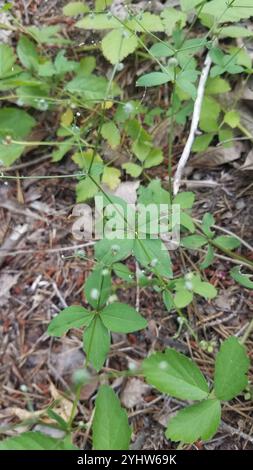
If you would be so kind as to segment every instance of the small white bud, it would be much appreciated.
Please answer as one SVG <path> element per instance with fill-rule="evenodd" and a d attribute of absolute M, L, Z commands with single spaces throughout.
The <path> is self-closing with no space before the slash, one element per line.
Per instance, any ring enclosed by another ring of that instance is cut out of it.
<path fill-rule="evenodd" d="M 97 300 L 99 297 L 99 293 L 98 289 L 94 288 L 93 288 L 90 293 L 90 295 L 93 300 Z"/>

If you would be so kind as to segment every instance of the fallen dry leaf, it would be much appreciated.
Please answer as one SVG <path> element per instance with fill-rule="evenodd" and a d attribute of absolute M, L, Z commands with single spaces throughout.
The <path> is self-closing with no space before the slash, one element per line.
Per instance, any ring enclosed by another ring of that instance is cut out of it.
<path fill-rule="evenodd" d="M 235 142 L 233 146 L 227 148 L 220 146 L 214 147 L 210 147 L 207 151 L 200 153 L 196 155 L 190 159 L 189 166 L 196 168 L 214 168 L 221 165 L 234 161 L 240 158 L 243 146 L 241 142 Z"/>
<path fill-rule="evenodd" d="M 11 295 L 10 291 L 12 287 L 14 287 L 16 284 L 20 274 L 14 274 L 16 275 L 8 274 L 1 274 L 0 277 L 0 306 L 6 305 L 6 303 L 10 297 Z"/>
<path fill-rule="evenodd" d="M 133 378 L 129 379 L 121 395 L 122 404 L 127 408 L 132 408 L 142 403 L 143 401 L 143 395 L 147 394 L 151 387 L 146 384 L 139 379 L 137 378 Z"/>
<path fill-rule="evenodd" d="M 244 170 L 242 171 L 249 170 L 253 170 L 253 150 L 251 150 L 247 156 L 247 157 L 244 163 L 240 168 L 240 170 Z"/>

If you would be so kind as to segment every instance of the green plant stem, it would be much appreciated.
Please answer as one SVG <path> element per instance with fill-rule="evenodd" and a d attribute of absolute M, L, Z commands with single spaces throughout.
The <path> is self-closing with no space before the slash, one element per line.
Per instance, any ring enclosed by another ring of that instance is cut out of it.
<path fill-rule="evenodd" d="M 72 407 L 70 417 L 68 421 L 68 429 L 71 431 L 73 421 L 75 417 L 76 412 L 79 400 L 80 400 L 81 391 L 82 389 L 82 385 L 79 385 L 77 389 L 76 394 Z"/>

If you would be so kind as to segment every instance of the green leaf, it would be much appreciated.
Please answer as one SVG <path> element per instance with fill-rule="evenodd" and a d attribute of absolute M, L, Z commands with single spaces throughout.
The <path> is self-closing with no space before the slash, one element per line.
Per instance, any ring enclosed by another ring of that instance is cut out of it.
<path fill-rule="evenodd" d="M 57 162 L 61 160 L 72 148 L 75 141 L 72 137 L 71 139 L 68 139 L 61 143 L 61 144 L 58 149 L 54 150 L 52 153 L 52 160 L 53 162 Z"/>
<path fill-rule="evenodd" d="M 183 11 L 188 11 L 193 9 L 203 1 L 201 0 L 181 0 L 180 3 L 181 3 L 181 7 Z"/>
<path fill-rule="evenodd" d="M 215 220 L 212 214 L 211 213 L 207 213 L 205 214 L 204 214 L 202 222 L 202 229 L 205 234 L 208 238 L 213 238 L 214 234 L 214 233 L 211 229 L 211 227 L 215 224 Z"/>
<path fill-rule="evenodd" d="M 184 237 L 181 241 L 181 245 L 189 249 L 196 249 L 200 248 L 206 244 L 207 244 L 207 239 L 204 237 L 200 235 L 191 235 L 187 237 Z"/>
<path fill-rule="evenodd" d="M 163 158 L 163 153 L 161 149 L 157 148 L 153 148 L 148 154 L 146 158 L 145 157 L 144 168 L 150 168 L 156 166 L 157 166 L 161 163 L 162 163 L 164 156 Z"/>
<path fill-rule="evenodd" d="M 245 274 L 242 274 L 240 271 L 240 267 L 235 267 L 230 270 L 230 274 L 233 279 L 241 285 L 249 289 L 253 289 L 253 281 L 250 280 L 250 276 Z"/>
<path fill-rule="evenodd" d="M 36 123 L 33 117 L 24 111 L 17 108 L 4 107 L 0 109 L 0 142 L 4 142 L 5 138 L 8 136 L 12 137 L 15 140 L 23 140 L 30 132 Z M 8 143 L 0 143 L 0 159 L 4 166 L 10 166 L 15 160 L 21 156 L 25 148 L 25 145 L 16 144 Z"/>
<path fill-rule="evenodd" d="M 60 337 L 71 328 L 79 328 L 83 326 L 88 326 L 93 319 L 93 315 L 88 310 L 81 306 L 70 306 L 61 311 L 50 323 L 47 330 L 47 334 L 51 336 L 55 336 Z"/>
<path fill-rule="evenodd" d="M 8 438 L 0 442 L 0 450 L 75 450 L 76 448 L 72 445 L 68 443 L 67 439 L 62 440 L 53 438 L 47 435 L 43 434 L 39 432 L 25 432 L 17 436 Z"/>
<path fill-rule="evenodd" d="M 70 44 L 72 42 L 69 40 L 64 38 L 59 34 L 61 29 L 60 25 L 56 25 L 48 26 L 43 25 L 42 27 L 31 26 L 26 28 L 27 30 L 31 35 L 39 44 L 60 45 L 66 44 Z"/>
<path fill-rule="evenodd" d="M 139 16 L 137 15 L 130 20 L 126 22 L 126 27 L 132 29 L 133 31 L 142 33 L 147 32 L 163 32 L 164 30 L 163 24 L 159 16 L 148 12 L 145 12 Z"/>
<path fill-rule="evenodd" d="M 106 328 L 98 315 L 97 314 L 91 324 L 85 329 L 83 337 L 84 346 L 84 350 L 86 354 L 87 360 L 90 361 L 97 372 L 101 369 L 105 361 L 109 351 L 110 347 L 110 334 L 107 328 Z"/>
<path fill-rule="evenodd" d="M 115 149 L 120 143 L 120 133 L 118 128 L 113 121 L 111 121 L 103 124 L 101 130 L 102 137 L 108 142 L 111 148 Z"/>
<path fill-rule="evenodd" d="M 195 231 L 195 225 L 191 216 L 185 212 L 182 212 L 181 210 L 180 217 L 180 225 L 186 228 L 192 233 L 196 232 Z"/>
<path fill-rule="evenodd" d="M 160 239 L 135 239 L 133 247 L 133 251 L 134 255 L 141 265 L 148 268 L 155 273 L 158 272 L 162 276 L 170 278 L 173 274 L 171 260 L 168 251 L 165 246 Z"/>
<path fill-rule="evenodd" d="M 109 84 L 107 79 L 101 76 L 99 77 L 93 74 L 85 76 L 79 75 L 72 80 L 66 84 L 65 89 L 71 93 L 80 96 L 84 99 L 91 104 L 95 104 L 96 101 L 104 100 L 108 93 L 108 88 Z M 110 96 L 108 96 L 108 99 L 120 94 L 120 90 L 118 86 L 113 83 L 110 89 Z"/>
<path fill-rule="evenodd" d="M 102 178 L 102 182 L 108 186 L 111 190 L 115 190 L 119 185 L 120 183 L 120 179 L 121 173 L 119 169 L 112 167 L 105 166 Z"/>
<path fill-rule="evenodd" d="M 215 374 L 214 378 L 215 388 L 215 394 L 218 399 L 229 401 L 238 395 L 247 385 L 248 381 L 247 374 L 250 364 L 249 358 L 247 356 L 245 348 L 235 337 L 230 337 L 222 343 L 221 347 L 217 355 L 215 365 Z"/>
<path fill-rule="evenodd" d="M 87 15 L 84 18 L 77 22 L 75 26 L 82 29 L 93 30 L 104 30 L 109 29 L 122 28 L 122 24 L 121 23 L 117 18 L 113 16 L 109 16 L 105 13 L 101 13 L 97 14 Z"/>
<path fill-rule="evenodd" d="M 240 124 L 240 115 L 237 111 L 233 110 L 232 110 L 228 112 L 227 112 L 224 117 L 224 122 L 228 124 L 230 127 L 235 128 Z"/>
<path fill-rule="evenodd" d="M 166 307 L 169 312 L 174 309 L 174 301 L 171 293 L 167 290 L 163 292 L 163 301 Z"/>
<path fill-rule="evenodd" d="M 92 307 L 96 309 L 100 309 L 106 302 L 111 293 L 111 275 L 109 269 L 103 268 L 96 266 L 94 270 L 91 273 L 86 280 L 84 290 L 86 298 Z"/>
<path fill-rule="evenodd" d="M 136 35 L 132 34 L 126 30 L 124 31 L 116 29 L 107 34 L 103 39 L 101 44 L 102 46 L 102 51 L 104 56 L 111 64 L 115 65 L 123 60 L 129 55 L 134 52 L 138 45 L 138 40 Z"/>
<path fill-rule="evenodd" d="M 64 6 L 63 9 L 63 14 L 67 16 L 75 16 L 81 14 L 86 13 L 89 11 L 89 7 L 86 5 L 81 1 L 77 1 L 75 2 L 71 2 Z"/>
<path fill-rule="evenodd" d="M 207 282 L 201 282 L 203 281 L 195 282 L 197 281 L 193 282 L 193 291 L 197 294 L 205 298 L 206 299 L 211 299 L 216 297 L 217 295 L 217 291 L 215 287 L 211 284 Z"/>
<path fill-rule="evenodd" d="M 206 132 L 216 132 L 219 128 L 218 120 L 220 115 L 221 109 L 221 107 L 219 103 L 215 100 L 209 96 L 205 96 L 203 102 L 201 110 L 200 123 L 200 129 Z"/>
<path fill-rule="evenodd" d="M 99 390 L 95 404 L 95 413 L 92 426 L 93 438 L 93 449 L 98 450 L 128 450 L 131 437 L 131 428 L 128 423 L 128 419 L 126 411 L 121 407 L 120 402 L 114 391 L 108 386 L 102 385 Z"/>
<path fill-rule="evenodd" d="M 122 167 L 126 172 L 128 174 L 134 178 L 135 178 L 139 177 L 142 172 L 143 168 L 135 163 L 127 162 L 122 165 Z"/>
<path fill-rule="evenodd" d="M 170 57 L 174 55 L 174 49 L 169 45 L 163 42 L 160 42 L 153 44 L 149 51 L 152 56 L 157 57 Z"/>
<path fill-rule="evenodd" d="M 16 59 L 15 55 L 12 48 L 5 44 L 0 44 L 0 78 L 4 78 L 4 77 L 9 75 L 13 72 L 12 69 L 15 63 Z"/>
<path fill-rule="evenodd" d="M 79 66 L 78 62 L 73 61 L 69 61 L 65 56 L 65 51 L 63 50 L 61 51 L 59 51 L 56 57 L 54 62 L 55 70 L 57 75 L 63 75 L 70 72 L 75 71 L 78 67 Z"/>
<path fill-rule="evenodd" d="M 101 164 L 93 163 L 92 167 L 88 176 L 80 181 L 79 182 L 76 187 L 77 202 L 83 202 L 91 198 L 96 195 L 99 190 L 100 176 L 103 171 L 103 165 Z"/>
<path fill-rule="evenodd" d="M 209 399 L 180 410 L 175 417 L 170 420 L 168 426 L 166 433 L 167 438 L 173 441 L 179 441 L 191 444 L 199 440 L 207 441 L 216 433 L 220 423 L 221 417 L 221 406 L 219 400 Z"/>
<path fill-rule="evenodd" d="M 226 236 L 219 236 L 214 239 L 214 242 L 220 247 L 226 249 L 232 250 L 237 248 L 241 245 L 240 241 L 236 238 L 232 236 L 224 235 Z"/>
<path fill-rule="evenodd" d="M 193 296 L 192 292 L 186 289 L 182 289 L 177 292 L 176 293 L 174 297 L 174 302 L 177 308 L 181 309 L 187 306 L 192 302 L 193 298 Z"/>
<path fill-rule="evenodd" d="M 244 27 L 240 26 L 228 26 L 221 28 L 221 29 L 219 33 L 219 37 L 224 38 L 238 38 L 251 37 L 252 35 L 252 31 Z"/>
<path fill-rule="evenodd" d="M 235 0 L 229 9 L 227 0 L 213 0 L 206 3 L 203 8 L 200 14 L 200 18 L 206 15 L 210 15 L 214 17 L 215 21 L 219 23 L 237 22 L 241 19 L 246 18 L 250 18 L 252 14 L 252 0 L 248 0 L 247 4 L 244 0 Z"/>
<path fill-rule="evenodd" d="M 172 35 L 173 31 L 176 27 L 180 27 L 182 29 L 186 24 L 187 16 L 185 13 L 178 10 L 174 8 L 166 8 L 162 11 L 161 15 L 162 19 L 163 26 L 164 24 L 165 31 L 168 36 Z"/>
<path fill-rule="evenodd" d="M 173 204 L 179 204 L 182 210 L 183 209 L 191 209 L 194 203 L 195 199 L 195 194 L 192 192 L 181 192 L 180 194 L 179 192 L 173 200 Z"/>
<path fill-rule="evenodd" d="M 125 304 L 118 302 L 114 302 L 103 309 L 100 315 L 103 322 L 106 327 L 111 331 L 121 333 L 129 333 L 137 331 L 143 329 L 147 326 L 147 321 L 133 308 Z"/>
<path fill-rule="evenodd" d="M 209 146 L 212 140 L 213 140 L 214 134 L 210 133 L 211 134 L 207 133 L 209 134 L 204 134 L 196 137 L 192 149 L 193 152 L 198 152 L 196 153 L 203 152 L 209 147 Z"/>
<path fill-rule="evenodd" d="M 227 81 L 222 78 L 218 77 L 213 78 L 209 77 L 207 83 L 206 88 L 206 92 L 205 90 L 206 95 L 213 95 L 225 93 L 229 92 L 231 89 L 230 85 Z"/>
<path fill-rule="evenodd" d="M 133 280 L 134 276 L 133 272 L 127 266 L 122 263 L 115 263 L 113 266 L 113 270 L 116 276 L 117 276 L 127 282 L 131 282 Z"/>
<path fill-rule="evenodd" d="M 209 392 L 208 385 L 202 373 L 194 362 L 182 354 L 172 349 L 166 349 L 164 353 L 155 353 L 143 361 L 142 369 L 147 382 L 155 387 L 163 393 L 166 393 L 174 397 L 185 400 L 200 400 L 206 398 Z"/>
<path fill-rule="evenodd" d="M 25 36 L 21 36 L 18 42 L 17 49 L 17 53 L 20 61 L 25 68 L 30 69 L 37 70 L 39 63 L 39 56 L 37 52 L 37 50 L 33 42 Z"/>
<path fill-rule="evenodd" d="M 130 239 L 119 239 L 111 240 L 104 238 L 96 243 L 95 248 L 95 255 L 96 259 L 107 265 L 114 263 L 127 258 L 131 255 L 134 241 Z"/>
<path fill-rule="evenodd" d="M 212 246 L 210 244 L 208 247 L 208 250 L 202 263 L 200 263 L 200 268 L 202 269 L 206 269 L 213 263 L 214 259 L 214 250 Z"/>
<path fill-rule="evenodd" d="M 137 80 L 136 85 L 137 86 L 147 87 L 158 86 L 166 83 L 170 81 L 171 81 L 171 76 L 169 73 L 161 72 L 152 72 L 142 76 Z"/>

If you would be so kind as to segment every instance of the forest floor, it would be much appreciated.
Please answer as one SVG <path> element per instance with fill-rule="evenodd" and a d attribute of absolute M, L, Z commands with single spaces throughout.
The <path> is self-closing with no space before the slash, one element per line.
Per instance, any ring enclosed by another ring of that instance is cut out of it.
<path fill-rule="evenodd" d="M 93 264 L 73 256 L 80 243 L 74 240 L 71 231 L 73 220 L 71 214 L 75 201 L 75 180 L 55 178 L 48 180 L 27 179 L 0 183 L 0 242 L 4 251 L 0 258 L 0 382 L 1 386 L 0 409 L 1 426 L 10 428 L 6 435 L 14 435 L 13 424 L 29 420 L 53 401 L 59 399 L 58 410 L 63 417 L 69 412 L 73 371 L 83 365 L 82 335 L 77 329 L 60 339 L 49 338 L 45 332 L 51 318 L 67 305 L 85 303 L 82 287 Z M 249 324 L 253 308 L 253 292 L 236 285 L 229 276 L 230 262 L 220 255 L 207 273 L 209 279 L 219 290 L 219 296 L 208 303 L 197 300 L 187 310 L 189 321 L 201 339 L 214 342 L 214 352 L 202 351 L 186 333 L 175 338 L 178 328 L 177 316 L 167 312 L 161 300 L 146 288 L 139 291 L 140 310 L 149 323 L 148 328 L 140 333 L 124 335 L 114 334 L 112 348 L 104 370 L 123 370 L 132 362 L 138 365 L 148 352 L 172 346 L 192 357 L 209 380 L 213 375 L 215 353 L 220 342 L 231 335 L 241 336 Z M 198 220 L 207 212 L 212 212 L 219 226 L 236 234 L 250 244 L 252 240 L 253 212 L 252 208 L 253 196 L 252 169 L 244 171 L 242 167 L 250 150 L 250 144 L 242 142 L 229 152 L 214 149 L 212 164 L 192 159 L 189 164 L 184 182 L 186 188 L 195 192 L 197 201 L 194 207 L 194 215 Z M 181 407 L 181 402 L 157 393 L 138 378 L 116 378 L 112 384 L 128 412 L 133 429 L 132 449 L 169 449 L 174 447 L 163 435 L 168 419 Z M 200 448 L 211 449 L 253 449 L 253 402 L 241 396 L 224 406 L 222 426 L 215 438 Z M 75 34 L 61 15 L 61 7 L 65 2 L 50 0 L 46 2 L 31 0 L 16 2 L 20 17 L 24 24 L 61 24 L 68 34 Z M 28 152 L 10 173 L 18 176 L 21 172 L 27 176 L 68 174 L 75 171 L 73 163 L 68 158 L 56 164 L 50 163 L 50 153 L 38 148 Z M 90 420 L 98 384 L 95 380 L 83 388 L 77 419 L 86 422 Z M 240 101 L 247 125 L 252 125 L 253 94 Z M 187 132 L 179 131 L 173 159 L 175 165 L 187 137 Z M 136 301 L 136 289 L 119 290 L 121 299 L 134 306 Z M 167 164 L 147 171 L 151 178 L 159 177 L 166 184 Z M 78 430 L 75 437 L 78 446 L 90 448 L 89 433 Z M 183 255 L 180 264 L 173 261 L 175 272 L 179 272 L 187 261 Z M 52 121 L 44 123 L 44 131 L 54 130 L 54 115 Z M 248 351 L 252 359 L 253 337 L 247 340 Z M 253 260 L 252 252 L 243 245 L 242 253 Z M 129 71 L 125 70 L 121 79 L 127 83 Z M 162 145 L 166 149 L 166 132 L 158 137 L 165 140 Z M 21 432 L 28 427 L 24 424 L 16 429 Z M 92 257 L 92 245 L 85 250 Z M 14 240 L 17 231 L 24 233 Z M 136 185 L 130 187 L 132 192 L 136 191 Z M 232 162 L 231 151 L 236 155 Z M 194 263 L 194 255 L 189 262 Z M 150 95 L 143 99 L 150 100 Z"/>

